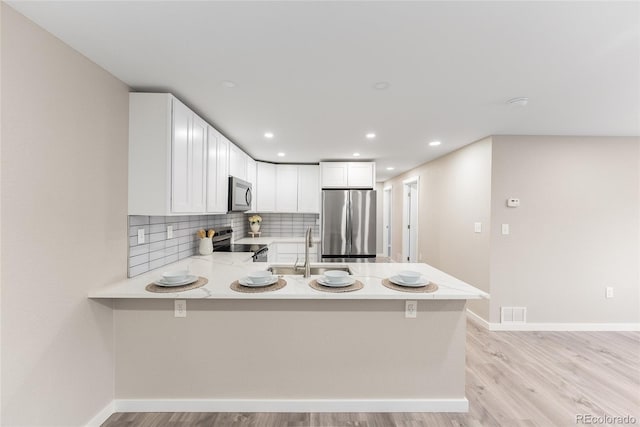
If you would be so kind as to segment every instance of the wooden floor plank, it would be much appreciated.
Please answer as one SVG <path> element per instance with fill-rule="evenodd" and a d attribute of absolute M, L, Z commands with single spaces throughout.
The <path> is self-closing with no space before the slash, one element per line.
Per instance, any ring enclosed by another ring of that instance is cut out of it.
<path fill-rule="evenodd" d="M 640 333 L 632 332 L 491 332 L 472 322 L 468 322 L 467 341 L 466 395 L 470 405 L 470 412 L 463 414 L 441 413 L 115 413 L 104 423 L 102 427 L 217 427 L 221 426 L 242 427 L 332 427 L 336 426 L 373 427 L 422 427 L 426 426 L 449 427 L 482 427 L 501 426 L 543 427 L 576 425 L 576 414 L 620 416 L 632 415 L 640 422 Z"/>

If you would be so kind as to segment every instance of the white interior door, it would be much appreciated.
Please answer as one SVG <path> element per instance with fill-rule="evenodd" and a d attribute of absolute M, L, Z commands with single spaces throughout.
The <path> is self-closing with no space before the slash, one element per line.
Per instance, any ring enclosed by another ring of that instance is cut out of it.
<path fill-rule="evenodd" d="M 383 252 L 385 256 L 390 257 L 392 252 L 391 249 L 391 241 L 392 243 L 391 234 L 391 199 L 392 195 L 391 190 L 393 189 L 390 187 L 384 189 L 383 194 Z"/>
<path fill-rule="evenodd" d="M 418 180 L 415 178 L 403 182 L 403 257 L 402 262 L 418 262 L 418 219 L 419 215 L 418 192 Z"/>

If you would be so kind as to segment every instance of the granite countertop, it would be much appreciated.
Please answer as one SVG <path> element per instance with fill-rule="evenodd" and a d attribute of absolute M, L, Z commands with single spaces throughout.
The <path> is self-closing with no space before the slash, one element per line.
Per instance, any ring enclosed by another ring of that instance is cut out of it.
<path fill-rule="evenodd" d="M 284 275 L 288 285 L 276 291 L 259 293 L 242 293 L 231 290 L 230 285 L 233 281 L 245 277 L 249 272 L 266 269 L 270 264 L 252 262 L 251 253 L 215 253 L 204 256 L 194 256 L 133 278 L 125 279 L 89 292 L 89 298 L 162 299 L 281 299 L 340 299 L 363 300 L 391 299 L 404 300 L 452 300 L 489 298 L 488 294 L 427 264 L 417 263 L 346 263 L 351 269 L 355 278 L 363 283 L 363 289 L 353 292 L 335 293 L 318 291 L 309 287 L 308 282 L 320 276 L 304 278 L 300 275 L 296 276 Z M 146 285 L 160 278 L 163 271 L 177 270 L 186 268 L 193 274 L 205 277 L 209 280 L 208 284 L 200 288 L 182 292 L 162 293 L 153 293 L 145 290 Z M 415 293 L 396 291 L 385 287 L 380 283 L 384 279 L 407 269 L 419 271 L 431 281 L 439 285 L 439 289 L 432 293 Z M 312 265 L 345 265 L 345 263 L 312 263 Z M 269 239 L 273 242 L 280 238 L 251 238 L 247 240 Z M 285 241 L 291 242 L 291 238 L 281 238 Z"/>

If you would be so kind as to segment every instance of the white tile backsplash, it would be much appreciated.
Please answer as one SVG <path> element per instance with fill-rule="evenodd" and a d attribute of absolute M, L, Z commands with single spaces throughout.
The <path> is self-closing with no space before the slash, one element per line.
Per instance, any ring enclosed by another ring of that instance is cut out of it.
<path fill-rule="evenodd" d="M 132 277 L 191 256 L 197 253 L 199 242 L 196 233 L 199 228 L 214 229 L 224 226 L 231 226 L 234 231 L 234 239 L 239 239 L 248 236 L 249 226 L 248 217 L 254 214 L 233 213 L 224 215 L 209 215 L 175 216 L 164 217 L 160 216 L 129 216 L 129 263 L 128 276 Z M 319 226 L 315 224 L 319 214 L 302 214 L 258 213 L 263 219 L 261 227 L 262 237 L 303 237 L 307 227 L 312 226 L 314 235 L 319 235 Z M 145 244 L 137 245 L 137 233 L 139 228 L 145 228 Z M 172 225 L 174 229 L 174 236 L 171 240 L 166 238 L 166 225 Z"/>
<path fill-rule="evenodd" d="M 214 229 L 224 226 L 231 226 L 234 230 L 234 235 L 238 238 L 245 237 L 249 224 L 244 213 L 233 213 L 224 215 L 162 216 L 129 216 L 129 225 L 128 229 L 129 239 L 128 276 L 132 277 L 162 266 L 196 254 L 199 241 L 196 235 L 197 230 L 201 228 Z M 138 245 L 137 234 L 139 228 L 145 228 L 145 244 Z M 166 236 L 166 225 L 172 225 L 174 229 L 174 237 L 168 240 Z"/>

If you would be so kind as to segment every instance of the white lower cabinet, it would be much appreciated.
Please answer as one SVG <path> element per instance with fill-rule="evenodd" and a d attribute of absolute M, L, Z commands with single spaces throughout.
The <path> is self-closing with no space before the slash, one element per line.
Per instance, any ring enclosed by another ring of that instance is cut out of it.
<path fill-rule="evenodd" d="M 299 265 L 304 265 L 305 253 L 304 243 L 282 242 L 275 243 L 272 243 L 269 247 L 269 262 L 288 264 L 293 264 L 297 261 Z M 317 251 L 318 244 L 314 243 L 313 247 L 309 249 L 309 258 L 311 262 L 318 262 L 318 249 Z"/>

